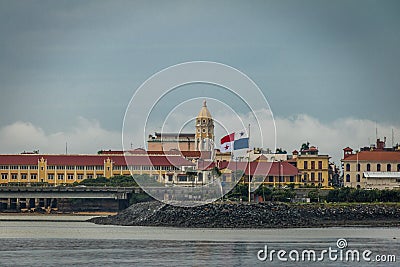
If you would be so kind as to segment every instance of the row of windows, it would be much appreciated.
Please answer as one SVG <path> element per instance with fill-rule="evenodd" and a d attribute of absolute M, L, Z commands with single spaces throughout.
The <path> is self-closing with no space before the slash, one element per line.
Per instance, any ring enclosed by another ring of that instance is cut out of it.
<path fill-rule="evenodd" d="M 47 168 L 49 170 L 56 170 L 54 169 L 61 170 L 65 170 L 63 169 L 70 170 L 104 170 L 104 166 L 101 165 L 97 166 L 91 166 L 93 165 L 87 166 L 64 166 L 56 165 L 58 166 L 52 165 L 48 165 Z"/>
<path fill-rule="evenodd" d="M 180 169 L 174 166 L 125 166 L 115 165 L 117 166 L 113 166 L 113 170 L 162 170 L 167 171 L 174 170 L 178 170 Z"/>
<path fill-rule="evenodd" d="M 387 172 L 391 172 L 392 170 L 392 164 L 386 164 L 386 170 Z M 376 166 L 376 170 L 379 172 L 384 170 L 382 170 L 382 165 L 378 163 Z M 346 165 L 346 171 L 351 171 L 351 166 L 348 162 Z M 368 163 L 366 166 L 366 171 L 371 171 L 371 164 Z M 356 167 L 356 171 L 361 171 L 361 164 L 357 164 Z M 397 164 L 397 172 L 400 172 L 400 164 Z"/>
<path fill-rule="evenodd" d="M 356 177 L 356 182 L 360 182 L 361 181 L 361 177 L 360 174 L 357 174 Z M 346 182 L 349 183 L 350 183 L 350 176 L 348 173 L 346 176 Z"/>
<path fill-rule="evenodd" d="M 66 178 L 68 179 L 66 180 L 74 180 L 75 178 L 76 177 L 72 174 L 67 174 Z M 10 177 L 11 177 L 11 180 L 17 180 L 18 178 L 18 174 L 14 173 L 12 173 Z M 1 179 L 4 180 L 8 180 L 9 177 L 8 174 L 1 174 Z M 26 180 L 28 179 L 28 175 L 26 174 L 21 174 L 20 179 L 22 180 Z M 47 177 L 48 180 L 54 180 L 55 176 L 54 174 L 48 174 Z M 58 174 L 57 177 L 58 180 L 64 180 L 65 177 L 64 174 Z M 31 174 L 29 178 L 31 179 L 29 180 L 35 180 L 37 179 L 37 175 L 35 174 Z M 78 180 L 83 180 L 85 177 L 83 174 L 78 174 L 77 177 Z M 93 179 L 94 176 L 92 175 L 86 175 L 87 180 L 88 179 Z M 100 177 L 103 175 L 98 175 L 95 177 Z"/>
<path fill-rule="evenodd" d="M 274 176 L 269 176 L 268 178 L 268 182 L 274 182 Z M 289 178 L 289 182 L 295 182 L 295 178 L 294 176 L 290 176 Z M 285 177 L 281 177 L 281 175 L 278 180 L 280 181 L 278 182 L 285 182 Z"/>
<path fill-rule="evenodd" d="M 316 178 L 315 173 L 310 173 L 310 174 L 309 176 L 306 172 L 304 175 L 303 181 L 308 181 L 306 180 L 310 179 L 310 181 L 315 181 Z M 317 172 L 318 181 L 321 181 L 319 182 L 323 181 L 323 177 L 322 179 L 323 176 L 321 172 L 319 172 L 318 174 Z"/>
<path fill-rule="evenodd" d="M 1 179 L 4 180 L 8 180 L 8 175 L 7 173 L 3 173 L 2 175 L 1 173 Z M 18 178 L 18 174 L 14 173 L 11 174 L 11 179 L 13 180 L 17 180 Z M 21 174 L 21 180 L 26 180 L 28 179 L 28 175 L 26 174 Z M 37 175 L 35 174 L 31 174 L 30 177 L 31 180 L 35 180 L 37 179 Z"/>
<path fill-rule="evenodd" d="M 310 169 L 316 169 L 316 165 L 315 167 L 316 162 L 314 161 L 310 161 Z M 322 169 L 323 167 L 323 163 L 322 161 L 318 161 L 318 169 Z M 308 161 L 304 161 L 303 165 L 304 169 L 309 169 L 308 166 Z"/>
<path fill-rule="evenodd" d="M 104 170 L 104 166 L 72 166 L 48 165 L 46 170 L 86 170 Z M 39 166 L 35 165 L 28 166 L 26 165 L 0 165 L 0 170 L 19 170 L 17 169 L 26 170 L 28 169 L 33 170 L 37 170 Z M 142 170 L 178 170 L 180 169 L 173 166 L 144 166 L 143 165 Z M 129 166 L 125 166 L 115 165 L 117 166 L 113 166 L 113 170 L 141 170 L 141 166 Z"/>
<path fill-rule="evenodd" d="M 19 170 L 17 169 L 26 170 L 30 169 L 33 170 L 37 170 L 38 168 L 38 166 L 36 165 L 10 165 L 12 166 L 6 165 L 0 165 L 0 170 L 9 170 L 7 169 L 15 170 Z"/>

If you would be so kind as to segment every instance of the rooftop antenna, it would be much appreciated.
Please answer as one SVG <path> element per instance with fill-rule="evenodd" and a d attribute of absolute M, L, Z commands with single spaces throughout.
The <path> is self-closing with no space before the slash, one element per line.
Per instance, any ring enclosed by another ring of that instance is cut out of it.
<path fill-rule="evenodd" d="M 66 141 L 65 152 L 67 156 L 68 153 L 68 145 Z"/>
<path fill-rule="evenodd" d="M 392 147 L 394 147 L 394 130 L 392 127 Z"/>
<path fill-rule="evenodd" d="M 376 124 L 376 138 L 375 138 L 377 141 L 378 137 L 378 132 L 377 121 Z"/>

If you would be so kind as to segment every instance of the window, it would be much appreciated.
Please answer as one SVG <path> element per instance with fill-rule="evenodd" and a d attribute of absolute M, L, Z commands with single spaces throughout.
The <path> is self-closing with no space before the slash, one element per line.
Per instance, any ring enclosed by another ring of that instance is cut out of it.
<path fill-rule="evenodd" d="M 304 161 L 304 167 L 303 165 L 304 169 L 308 169 L 308 162 L 306 161 Z"/>
<path fill-rule="evenodd" d="M 36 180 L 37 179 L 37 175 L 35 174 L 31 174 L 30 177 L 31 180 Z"/>
<path fill-rule="evenodd" d="M 315 161 L 311 161 L 311 169 L 315 169 Z"/>
<path fill-rule="evenodd" d="M 397 164 L 397 171 L 400 172 L 400 164 Z"/>
<path fill-rule="evenodd" d="M 206 131 L 206 129 L 203 128 L 202 131 L 204 134 Z"/>
<path fill-rule="evenodd" d="M 26 165 L 22 165 L 20 168 L 23 170 L 27 170 L 28 168 L 28 166 Z"/>
<path fill-rule="evenodd" d="M 348 182 L 349 184 L 350 180 L 350 175 L 348 173 L 346 176 L 346 182 Z"/>
<path fill-rule="evenodd" d="M 368 162 L 367 167 L 367 171 L 371 171 L 371 166 Z"/>
<path fill-rule="evenodd" d="M 390 172 L 391 172 L 391 164 L 387 164 L 387 171 Z"/>
<path fill-rule="evenodd" d="M 18 168 L 18 166 L 17 165 L 14 165 L 10 166 L 10 169 L 13 170 L 17 170 Z"/>
<path fill-rule="evenodd" d="M 99 174 L 95 176 L 97 177 L 95 178 L 99 178 L 104 176 Z"/>
<path fill-rule="evenodd" d="M 38 168 L 38 166 L 36 165 L 31 165 L 29 168 L 32 170 L 37 170 Z"/>
<path fill-rule="evenodd" d="M 96 170 L 104 170 L 104 166 L 96 166 Z"/>
<path fill-rule="evenodd" d="M 27 174 L 21 174 L 21 179 L 26 180 L 27 178 Z"/>
<path fill-rule="evenodd" d="M 294 181 L 294 176 L 290 176 L 290 182 L 293 183 Z"/>
<path fill-rule="evenodd" d="M 311 173 L 311 181 L 314 181 L 315 179 L 315 173 Z"/>
<path fill-rule="evenodd" d="M 48 174 L 48 180 L 53 180 L 54 178 L 54 174 Z"/>
<path fill-rule="evenodd" d="M 74 170 L 74 166 L 66 166 L 66 169 L 69 170 Z"/>
<path fill-rule="evenodd" d="M 201 131 L 201 129 L 197 129 L 197 132 L 200 133 Z"/>
<path fill-rule="evenodd" d="M 351 170 L 350 165 L 348 162 L 346 165 L 346 171 L 350 171 Z"/>
<path fill-rule="evenodd" d="M 318 181 L 321 182 L 322 180 L 322 174 L 320 171 L 318 174 Z"/>
<path fill-rule="evenodd" d="M 182 182 L 186 182 L 187 180 L 187 176 L 185 175 L 178 175 L 178 181 Z"/>
<path fill-rule="evenodd" d="M 65 168 L 65 166 L 57 166 L 56 169 L 59 170 L 64 170 Z"/>
<path fill-rule="evenodd" d="M 76 166 L 76 170 L 84 170 L 84 166 Z"/>
<path fill-rule="evenodd" d="M 1 174 L 2 180 L 7 180 L 8 178 L 8 174 Z"/>
<path fill-rule="evenodd" d="M 83 175 L 82 174 L 78 174 L 77 177 L 78 180 L 82 180 L 83 179 Z"/>
<path fill-rule="evenodd" d="M 17 174 L 11 174 L 11 179 L 16 180 L 18 176 Z"/>
<path fill-rule="evenodd" d="M 357 171 L 360 172 L 361 167 L 359 163 L 357 165 Z"/>
<path fill-rule="evenodd" d="M 270 182 L 274 182 L 274 177 L 273 176 L 269 176 L 269 180 L 268 181 Z"/>
<path fill-rule="evenodd" d="M 359 182 L 360 182 L 360 174 L 357 174 L 356 177 L 356 181 Z"/>
<path fill-rule="evenodd" d="M 55 166 L 53 165 L 47 166 L 47 169 L 50 170 L 54 170 L 55 168 Z"/>
<path fill-rule="evenodd" d="M 378 172 L 381 171 L 381 164 L 377 164 L 377 170 Z"/>
<path fill-rule="evenodd" d="M 93 179 L 93 175 L 87 175 L 87 179 Z"/>
<path fill-rule="evenodd" d="M 64 180 L 64 174 L 58 174 L 58 180 Z"/>
<path fill-rule="evenodd" d="M 204 120 L 203 118 L 202 123 L 205 124 L 206 122 L 205 118 Z"/>
<path fill-rule="evenodd" d="M 114 164 L 113 169 L 114 170 L 121 170 L 121 166 L 115 166 Z"/>
<path fill-rule="evenodd" d="M 1 165 L 0 168 L 2 170 L 7 170 L 8 168 L 8 166 L 6 165 Z"/>
<path fill-rule="evenodd" d="M 88 166 L 87 165 L 86 170 L 94 170 L 94 166 Z"/>
<path fill-rule="evenodd" d="M 322 169 L 322 167 L 323 169 L 322 164 L 323 166 L 322 161 L 318 161 L 318 169 Z"/>
<path fill-rule="evenodd" d="M 68 180 L 73 180 L 74 179 L 74 175 L 72 174 L 68 174 L 67 177 Z"/>

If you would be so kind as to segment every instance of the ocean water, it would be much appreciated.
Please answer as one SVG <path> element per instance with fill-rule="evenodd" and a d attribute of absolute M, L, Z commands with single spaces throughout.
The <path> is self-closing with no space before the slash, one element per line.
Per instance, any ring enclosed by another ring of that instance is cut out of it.
<path fill-rule="evenodd" d="M 379 228 L 357 227 L 277 229 L 194 229 L 157 227 L 105 226 L 84 222 L 87 217 L 71 216 L 0 216 L 0 266 L 310 266 L 399 266 L 400 258 L 400 228 Z M 351 256 L 346 260 L 347 250 L 356 250 L 361 254 L 367 250 L 371 251 L 366 260 L 361 256 L 359 261 Z M 303 251 L 316 251 L 316 260 L 306 252 L 303 261 L 301 256 Z M 338 250 L 329 257 L 327 253 L 321 255 L 322 250 Z M 280 259 L 276 256 L 279 250 L 287 252 Z M 266 245 L 268 257 L 263 261 L 264 253 Z M 289 258 L 290 251 L 298 251 L 299 259 L 294 252 Z M 347 243 L 347 247 L 339 248 L 343 242 Z M 277 251 L 269 258 L 272 250 Z M 339 238 L 342 243 L 337 244 Z"/>

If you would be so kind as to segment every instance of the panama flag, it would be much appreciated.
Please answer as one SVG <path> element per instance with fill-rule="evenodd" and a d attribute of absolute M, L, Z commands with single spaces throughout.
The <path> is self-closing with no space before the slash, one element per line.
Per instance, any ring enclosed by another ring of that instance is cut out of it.
<path fill-rule="evenodd" d="M 221 144 L 220 151 L 223 153 L 227 152 L 231 152 L 233 149 L 234 143 L 234 139 L 235 133 L 231 133 L 231 134 L 224 136 L 221 140 Z"/>
<path fill-rule="evenodd" d="M 245 148 L 249 148 L 249 139 L 247 135 L 246 136 L 246 131 L 242 130 L 241 132 L 235 133 L 234 150 L 244 149 Z"/>
<path fill-rule="evenodd" d="M 221 146 L 220 151 L 223 153 L 246 148 L 249 148 L 249 139 L 247 136 L 245 131 L 241 131 L 236 133 L 232 133 L 223 137 L 221 140 Z"/>

